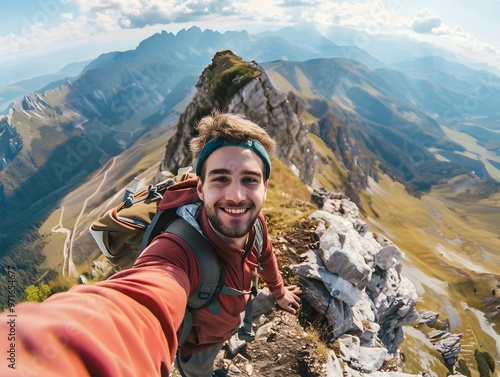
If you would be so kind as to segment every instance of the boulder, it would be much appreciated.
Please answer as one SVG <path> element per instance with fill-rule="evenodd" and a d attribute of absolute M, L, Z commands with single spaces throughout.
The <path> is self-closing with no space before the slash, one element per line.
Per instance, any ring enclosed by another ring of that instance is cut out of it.
<path fill-rule="evenodd" d="M 439 316 L 439 314 L 431 311 L 426 310 L 422 310 L 418 312 L 419 317 L 418 324 L 420 325 L 425 324 L 430 327 L 433 328 Z"/>
<path fill-rule="evenodd" d="M 462 334 L 455 334 L 447 332 L 444 332 L 444 334 L 440 334 L 439 339 L 436 340 L 436 337 L 433 338 L 433 348 L 440 353 L 443 357 L 447 365 L 454 365 L 457 360 L 459 354 L 461 350 L 461 346 L 460 341 Z"/>

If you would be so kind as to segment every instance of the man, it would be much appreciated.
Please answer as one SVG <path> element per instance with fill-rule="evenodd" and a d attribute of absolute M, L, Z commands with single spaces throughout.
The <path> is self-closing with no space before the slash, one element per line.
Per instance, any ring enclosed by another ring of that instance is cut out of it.
<path fill-rule="evenodd" d="M 52 296 L 42 304 L 26 303 L 18 305 L 10 315 L 15 315 L 14 338 L 11 346 L 14 368 L 2 364 L 2 375 L 19 375 L 62 376 L 168 376 L 177 350 L 177 335 L 181 326 L 188 297 L 196 288 L 199 282 L 200 267 L 194 253 L 182 239 L 170 233 L 162 233 L 147 247 L 131 269 L 116 274 L 108 280 L 94 285 L 78 286 L 68 292 Z M 196 171 L 198 178 L 195 201 L 192 195 L 187 195 L 177 213 L 199 230 L 212 245 L 225 272 L 225 284 L 238 290 L 248 291 L 257 266 L 257 248 L 254 244 L 255 233 L 254 224 L 259 218 L 263 225 L 264 239 L 259 274 L 266 283 L 279 306 L 293 314 L 300 305 L 300 289 L 294 286 L 284 287 L 267 233 L 264 218 L 260 212 L 266 195 L 271 168 L 270 155 L 275 143 L 262 128 L 238 115 L 214 113 L 198 122 L 199 135 L 191 141 L 191 151 L 197 160 Z M 213 371 L 214 360 L 223 343 L 231 337 L 240 322 L 240 315 L 245 309 L 247 296 L 232 296 L 221 294 L 218 298 L 219 313 L 213 313 L 211 307 L 194 311 L 192 327 L 181 350 L 182 368 L 187 376 L 208 377 L 221 374 Z M 2 332 L 0 336 L 5 337 L 12 331 L 5 313 L 1 319 Z"/>

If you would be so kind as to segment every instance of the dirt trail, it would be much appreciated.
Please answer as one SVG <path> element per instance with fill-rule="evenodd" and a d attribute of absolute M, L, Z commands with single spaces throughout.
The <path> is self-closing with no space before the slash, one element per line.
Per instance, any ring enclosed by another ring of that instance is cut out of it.
<path fill-rule="evenodd" d="M 64 243 L 63 252 L 62 275 L 66 277 L 66 275 L 77 278 L 78 274 L 77 270 L 72 260 L 70 251 L 70 247 L 72 236 L 73 231 L 63 226 L 63 220 L 65 208 L 64 206 L 61 206 L 61 211 L 59 219 L 59 223 L 50 230 L 53 232 L 63 233 L 67 235 Z"/>
<path fill-rule="evenodd" d="M 276 309 L 266 316 L 264 321 L 256 330 L 256 337 L 254 341 L 248 343 L 235 355 L 231 355 L 227 344 L 223 347 L 216 360 L 215 367 L 224 370 L 228 376 L 237 377 L 280 377 L 284 376 L 291 377 L 320 377 L 325 375 L 323 365 L 326 359 L 318 348 L 318 343 L 311 340 L 310 335 L 302 327 L 299 322 L 298 317 L 289 313 Z M 180 377 L 179 371 L 174 369 L 171 377 Z"/>
<path fill-rule="evenodd" d="M 88 202 L 100 191 L 106 180 L 108 174 L 113 168 L 117 157 L 114 157 L 110 166 L 104 173 L 98 187 L 94 190 L 92 195 L 88 196 L 82 204 L 78 217 L 76 218 L 74 226 L 72 230 L 64 227 L 63 222 L 65 208 L 61 205 L 61 212 L 58 224 L 51 229 L 52 232 L 66 233 L 66 239 L 64 243 L 63 255 L 62 274 L 64 276 L 68 276 L 76 278 L 78 277 L 78 271 L 73 261 L 73 246 L 76 232 L 87 207 Z"/>

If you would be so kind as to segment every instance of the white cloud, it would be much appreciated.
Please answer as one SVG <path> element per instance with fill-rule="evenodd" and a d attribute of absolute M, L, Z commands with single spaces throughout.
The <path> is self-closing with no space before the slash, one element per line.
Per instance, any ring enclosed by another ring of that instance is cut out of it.
<path fill-rule="evenodd" d="M 30 45 L 30 40 L 24 36 L 16 35 L 11 33 L 4 37 L 0 37 L 0 53 L 4 53 L 6 54 L 10 52 L 15 52 L 21 49 Z"/>
<path fill-rule="evenodd" d="M 385 33 L 389 34 L 394 32 L 403 22 L 400 16 L 390 8 L 387 8 L 381 1 L 375 0 L 360 2 L 345 2 L 338 3 L 331 1 L 324 1 L 319 7 L 315 15 L 317 22 L 321 24 L 334 25 L 338 25 L 377 34 L 381 34 Z"/>
<path fill-rule="evenodd" d="M 305 6 L 309 7 L 319 5 L 325 1 L 319 0 L 278 0 L 277 2 L 276 0 L 276 5 L 284 7 L 300 7 Z"/>
<path fill-rule="evenodd" d="M 61 20 L 64 21 L 69 21 L 74 19 L 75 17 L 73 13 L 71 12 L 61 12 L 60 17 Z"/>
<path fill-rule="evenodd" d="M 442 25 L 442 20 L 427 9 L 425 8 L 417 12 L 417 13 L 412 21 L 411 26 L 412 30 L 418 33 L 431 33 Z"/>
<path fill-rule="evenodd" d="M 103 31 L 108 33 L 121 29 L 120 25 L 118 25 L 117 21 L 109 15 L 104 13 L 99 12 L 96 14 L 95 21 L 96 27 L 98 31 Z"/>

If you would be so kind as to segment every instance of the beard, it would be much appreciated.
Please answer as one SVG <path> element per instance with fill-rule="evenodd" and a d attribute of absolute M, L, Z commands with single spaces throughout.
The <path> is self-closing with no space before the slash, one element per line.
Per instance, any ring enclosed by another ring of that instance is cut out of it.
<path fill-rule="evenodd" d="M 224 222 L 215 209 L 211 207 L 212 208 L 205 207 L 206 214 L 209 221 L 214 230 L 223 236 L 229 238 L 240 238 L 246 236 L 250 231 L 258 217 L 260 212 L 260 208 L 258 211 L 252 203 L 249 209 L 250 215 L 247 219 L 236 219 Z M 224 211 L 221 208 L 220 211 Z"/>

